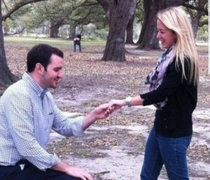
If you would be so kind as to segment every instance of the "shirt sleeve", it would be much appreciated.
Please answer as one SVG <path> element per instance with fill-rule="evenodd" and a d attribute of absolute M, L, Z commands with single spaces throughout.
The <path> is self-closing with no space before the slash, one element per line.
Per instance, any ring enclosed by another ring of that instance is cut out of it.
<path fill-rule="evenodd" d="M 144 104 L 144 106 L 158 103 L 163 101 L 175 91 L 180 85 L 182 81 L 182 77 L 181 66 L 178 70 L 175 66 L 175 61 L 173 61 L 168 67 L 164 78 L 163 79 L 162 84 L 155 90 L 144 94 L 140 94 L 141 98 L 144 99 L 143 106 Z"/>
<path fill-rule="evenodd" d="M 50 154 L 42 147 L 40 145 L 36 139 L 35 137 L 34 130 L 32 107 L 30 98 L 28 98 L 23 94 L 15 94 L 13 93 L 10 97 L 5 104 L 4 108 L 6 117 L 8 121 L 8 128 L 11 135 L 14 146 L 17 150 L 22 159 L 25 159 L 29 161 L 40 169 L 46 169 L 51 167 L 59 163 L 60 159 L 54 154 Z"/>
<path fill-rule="evenodd" d="M 53 124 L 53 130 L 54 130 L 58 133 L 64 136 L 79 136 L 83 135 L 83 122 L 84 116 L 76 116 L 78 117 L 73 116 L 71 117 L 63 113 L 57 106 L 54 101 L 52 97 L 49 98 L 52 98 L 54 112 L 55 116 Z"/>

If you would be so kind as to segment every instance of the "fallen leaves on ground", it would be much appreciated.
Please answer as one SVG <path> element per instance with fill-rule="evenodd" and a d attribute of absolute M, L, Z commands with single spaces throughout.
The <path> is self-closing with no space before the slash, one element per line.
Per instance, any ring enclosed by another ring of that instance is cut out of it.
<path fill-rule="evenodd" d="M 78 112 L 85 114 L 89 112 L 101 103 L 108 102 L 112 99 L 123 98 L 127 97 L 128 95 L 133 96 L 147 91 L 147 88 L 144 84 L 145 78 L 154 66 L 160 53 L 157 51 L 142 51 L 132 49 L 131 53 L 126 55 L 127 62 L 101 61 L 103 47 L 98 47 L 84 48 L 82 53 L 75 53 L 67 47 L 61 49 L 64 51 L 65 59 L 65 77 L 61 83 L 60 87 L 52 92 L 60 108 L 65 111 Z M 128 130 L 118 129 L 109 129 L 110 126 L 119 125 L 128 126 L 131 124 L 135 123 L 152 127 L 154 116 L 154 111 L 145 109 L 125 108 L 116 112 L 105 120 L 101 120 L 95 123 L 96 126 L 103 127 L 108 127 L 108 129 L 97 133 L 96 132 L 88 134 L 81 138 L 67 138 L 58 142 L 54 142 L 49 145 L 49 150 L 55 152 L 61 157 L 67 155 L 71 154 L 76 156 L 94 158 L 107 156 L 105 154 L 100 152 L 96 152 L 94 148 L 110 148 L 114 146 L 123 146 L 132 147 L 129 153 L 138 154 L 139 151 L 144 149 L 146 139 L 143 134 L 129 134 Z M 206 108 L 210 108 L 210 96 L 209 92 L 210 86 L 210 78 L 208 74 L 208 50 L 200 52 L 199 59 L 200 72 L 201 80 L 199 86 L 198 107 Z M 26 71 L 26 54 L 29 48 L 23 46 L 19 47 L 15 46 L 6 47 L 6 52 L 9 66 L 12 72 L 20 76 Z M 193 158 L 196 161 L 210 162 L 210 150 L 208 146 L 204 145 L 192 144 L 189 149 L 189 156 Z M 154 58 L 156 53 L 157 54 L 157 58 Z M 206 120 L 198 120 L 202 122 Z"/>

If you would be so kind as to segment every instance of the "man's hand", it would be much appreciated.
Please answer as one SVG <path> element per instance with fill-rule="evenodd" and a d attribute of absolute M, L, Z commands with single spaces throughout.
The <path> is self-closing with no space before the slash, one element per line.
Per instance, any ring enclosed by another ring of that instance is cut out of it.
<path fill-rule="evenodd" d="M 92 112 L 95 116 L 96 119 L 102 119 L 106 118 L 113 112 L 112 108 L 110 108 L 108 103 L 104 104 L 103 104 L 95 108 Z"/>
<path fill-rule="evenodd" d="M 103 104 L 97 107 L 87 115 L 85 117 L 83 121 L 83 130 L 85 130 L 87 128 L 97 120 L 100 119 L 104 119 L 108 117 L 113 111 L 111 107 L 110 108 L 109 103 L 104 103 L 106 104 Z"/>
<path fill-rule="evenodd" d="M 87 172 L 83 169 L 77 167 L 69 166 L 71 167 L 67 170 L 66 174 L 71 175 L 71 176 L 81 178 L 83 180 L 93 180 L 93 177 Z"/>
<path fill-rule="evenodd" d="M 83 180 L 93 180 L 92 176 L 87 172 L 84 169 L 76 167 L 71 166 L 63 162 L 59 162 L 59 163 L 51 168 L 52 169 L 58 171 L 63 172 L 68 175 L 75 177 L 81 178 Z"/>

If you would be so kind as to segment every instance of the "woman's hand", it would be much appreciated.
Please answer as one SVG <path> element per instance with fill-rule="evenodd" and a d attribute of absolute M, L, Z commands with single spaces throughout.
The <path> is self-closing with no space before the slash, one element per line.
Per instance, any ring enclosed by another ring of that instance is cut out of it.
<path fill-rule="evenodd" d="M 109 102 L 109 107 L 107 111 L 109 112 L 109 111 L 113 112 L 119 109 L 123 106 L 126 105 L 126 100 L 125 99 L 121 100 L 118 100 L 114 99 Z"/>

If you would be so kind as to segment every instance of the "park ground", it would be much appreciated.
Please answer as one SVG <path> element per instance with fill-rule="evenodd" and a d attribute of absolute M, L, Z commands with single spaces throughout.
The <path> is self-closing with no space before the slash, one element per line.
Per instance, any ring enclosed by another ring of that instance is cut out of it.
<path fill-rule="evenodd" d="M 95 178 L 95 180 L 138 180 L 143 158 L 146 139 L 153 124 L 154 114 L 155 109 L 152 105 L 147 107 L 125 107 L 112 114 L 105 120 L 100 120 L 95 123 L 80 137 L 75 137 L 65 138 L 52 131 L 51 140 L 48 149 L 51 152 L 58 154 L 60 158 L 69 163 L 87 169 Z M 83 44 L 82 53 L 73 53 L 71 41 L 63 45 L 55 45 L 64 51 L 65 61 L 65 76 L 58 88 L 52 92 L 58 105 L 67 115 L 72 116 L 85 115 L 97 106 L 112 99 L 123 98 L 136 95 L 147 91 L 144 81 L 146 76 L 154 66 L 162 51 L 148 51 L 136 50 L 136 46 L 126 46 L 127 51 L 126 56 L 127 62 L 106 62 L 99 60 L 103 57 L 104 44 Z M 210 75 L 208 75 L 208 47 L 199 47 L 200 81 L 198 95 L 198 102 L 197 107 L 193 115 L 194 129 L 193 137 L 188 152 L 189 172 L 191 180 L 210 180 L 210 95 L 209 91 L 210 83 Z M 26 69 L 25 63 L 28 50 L 32 47 L 34 42 L 30 44 L 20 43 L 11 43 L 7 41 L 5 47 L 9 66 L 13 73 L 20 77 Z M 166 171 L 163 169 L 160 176 L 160 180 L 167 180 Z"/>

